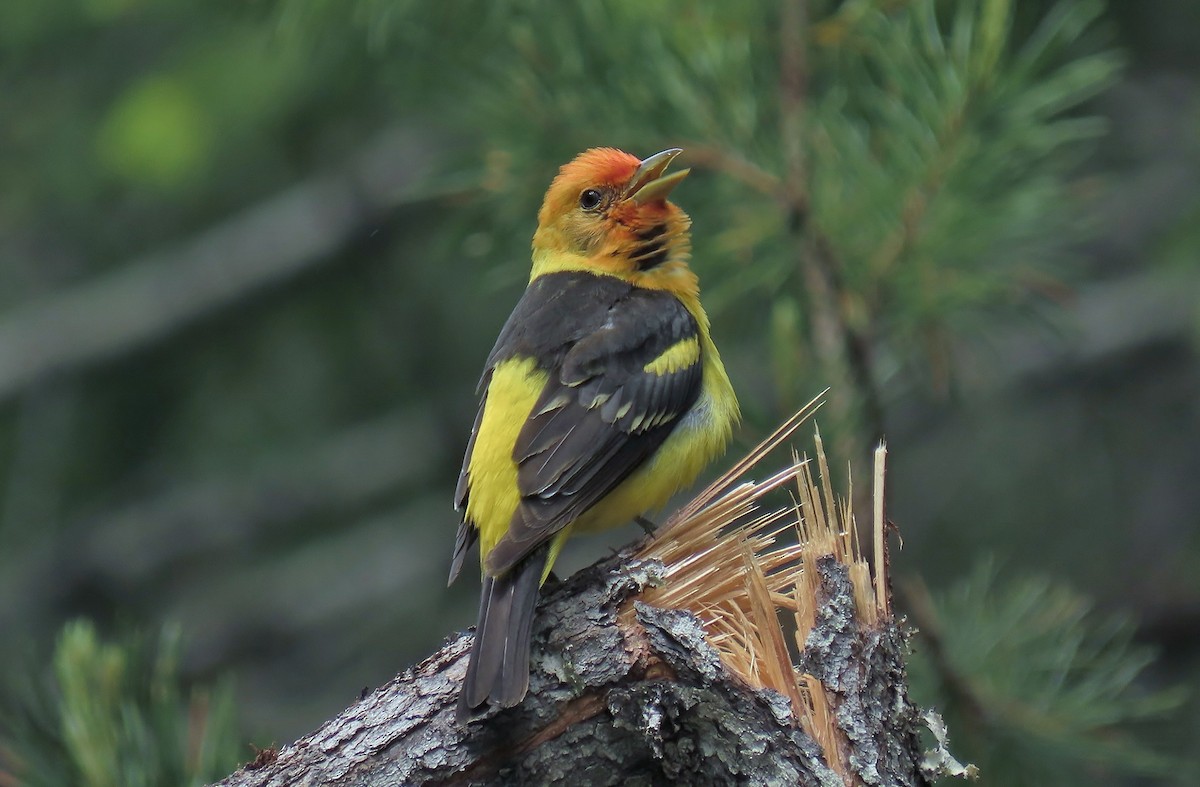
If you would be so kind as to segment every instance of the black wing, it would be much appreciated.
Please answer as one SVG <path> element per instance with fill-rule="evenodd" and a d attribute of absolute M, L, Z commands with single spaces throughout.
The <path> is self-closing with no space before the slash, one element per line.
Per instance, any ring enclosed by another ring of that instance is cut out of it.
<path fill-rule="evenodd" d="M 573 345 L 550 380 L 519 435 L 514 451 L 522 500 L 505 535 L 487 558 L 488 573 L 499 575 L 590 508 L 654 454 L 696 400 L 701 389 L 701 367 L 696 322 L 678 300 L 661 293 L 635 290 L 609 310 L 599 328 Z M 654 361 L 668 351 L 687 362 L 676 368 L 651 368 Z"/>
<path fill-rule="evenodd" d="M 487 388 L 493 370 L 498 363 L 514 357 L 534 357 L 542 370 L 559 369 L 565 355 L 575 343 L 599 329 L 612 306 L 630 295 L 632 287 L 619 279 L 579 273 L 556 273 L 539 277 L 531 282 L 504 326 L 488 358 L 478 388 L 482 394 L 477 414 L 467 446 L 455 493 L 454 508 L 465 514 L 458 529 L 449 578 L 451 584 L 460 572 L 467 554 L 478 538 L 477 526 L 465 518 L 466 505 L 470 490 L 469 466 L 487 398 Z"/>
<path fill-rule="evenodd" d="M 670 294 L 635 288 L 615 278 L 579 273 L 562 273 L 539 277 L 531 286 L 501 334 L 487 368 L 513 357 L 534 357 L 551 377 L 519 434 L 514 450 L 522 499 L 506 534 L 487 558 L 488 574 L 500 575 L 601 499 L 657 450 L 698 397 L 701 385 L 698 326 L 686 308 Z M 456 565 L 474 538 L 472 523 L 463 522 L 456 547 Z M 469 491 L 467 449 L 456 502 L 461 508 Z M 677 359 L 673 369 L 652 364 L 668 351 Z"/>

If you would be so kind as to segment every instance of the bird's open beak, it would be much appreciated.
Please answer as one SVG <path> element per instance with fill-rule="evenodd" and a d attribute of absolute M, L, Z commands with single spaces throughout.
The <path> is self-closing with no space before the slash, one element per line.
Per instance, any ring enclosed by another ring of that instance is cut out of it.
<path fill-rule="evenodd" d="M 672 190 L 689 174 L 688 168 L 666 176 L 662 175 L 673 159 L 681 153 L 682 149 L 674 148 L 657 153 L 645 159 L 641 162 L 625 192 L 625 199 L 633 201 L 639 205 L 658 200 L 665 200 Z"/>

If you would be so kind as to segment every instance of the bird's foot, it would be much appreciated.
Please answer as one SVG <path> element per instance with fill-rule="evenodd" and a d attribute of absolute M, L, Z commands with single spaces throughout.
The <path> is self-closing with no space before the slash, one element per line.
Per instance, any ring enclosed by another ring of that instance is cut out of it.
<path fill-rule="evenodd" d="M 651 520 L 641 515 L 634 516 L 634 522 L 640 526 L 647 535 L 653 535 L 657 529 L 657 525 Z"/>

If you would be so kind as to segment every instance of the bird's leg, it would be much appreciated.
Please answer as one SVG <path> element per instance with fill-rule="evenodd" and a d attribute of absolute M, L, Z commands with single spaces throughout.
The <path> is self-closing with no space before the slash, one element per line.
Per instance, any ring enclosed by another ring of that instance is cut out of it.
<path fill-rule="evenodd" d="M 641 515 L 636 515 L 634 518 L 634 522 L 640 526 L 644 530 L 647 535 L 653 535 L 657 529 L 657 525 L 651 520 Z"/>

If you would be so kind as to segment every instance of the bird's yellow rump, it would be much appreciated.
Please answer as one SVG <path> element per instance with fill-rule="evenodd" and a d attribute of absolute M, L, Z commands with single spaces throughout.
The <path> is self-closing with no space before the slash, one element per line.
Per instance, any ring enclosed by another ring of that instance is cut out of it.
<path fill-rule="evenodd" d="M 698 280 L 690 268 L 689 217 L 666 198 L 689 172 L 664 173 L 680 150 L 671 149 L 642 160 L 613 148 L 590 149 L 562 168 L 545 195 L 534 240 L 529 286 L 502 330 L 487 361 L 480 386 L 482 396 L 456 492 L 456 507 L 462 514 L 451 569 L 451 582 L 458 575 L 471 544 L 479 543 L 483 583 L 478 624 L 459 704 L 459 720 L 468 721 L 485 705 L 509 707 L 519 703 L 528 689 L 530 633 L 538 590 L 570 533 L 615 527 L 648 510 L 657 509 L 723 451 L 739 415 L 736 398 L 709 331 L 709 320 L 700 303 Z"/>

